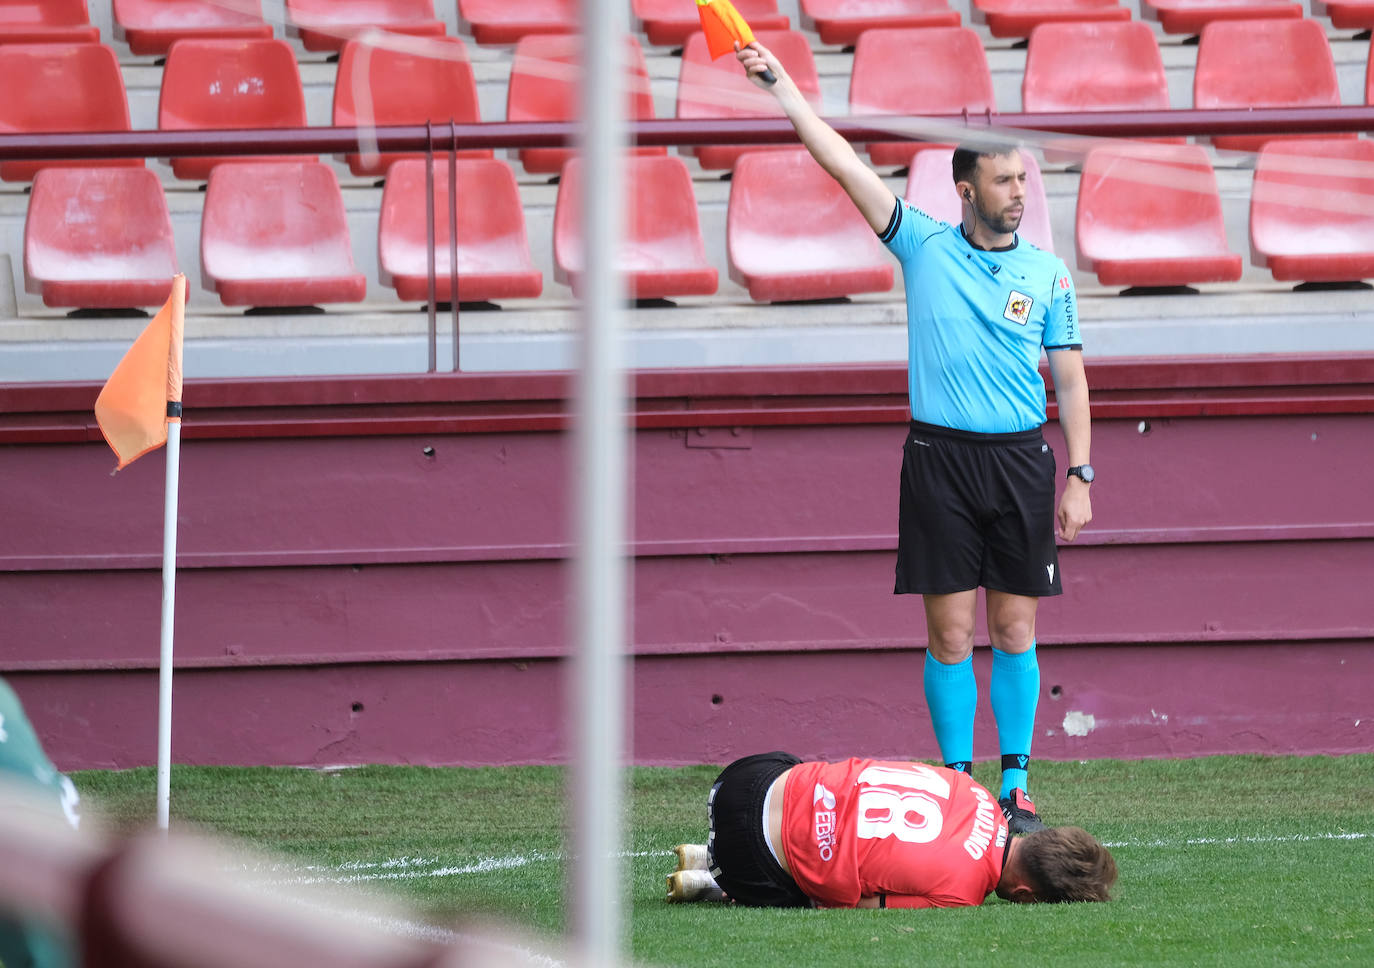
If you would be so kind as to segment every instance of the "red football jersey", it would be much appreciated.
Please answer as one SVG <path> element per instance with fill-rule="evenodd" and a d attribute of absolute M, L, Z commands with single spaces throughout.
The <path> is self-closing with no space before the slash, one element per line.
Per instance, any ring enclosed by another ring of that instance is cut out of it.
<path fill-rule="evenodd" d="M 804 892 L 825 907 L 854 907 L 864 896 L 885 895 L 888 907 L 938 907 L 980 904 L 995 887 L 1002 871 L 1009 829 L 994 796 L 965 773 L 909 762 L 877 761 L 857 758 L 834 764 L 810 762 L 793 767 L 784 788 L 782 845 L 791 873 Z"/>

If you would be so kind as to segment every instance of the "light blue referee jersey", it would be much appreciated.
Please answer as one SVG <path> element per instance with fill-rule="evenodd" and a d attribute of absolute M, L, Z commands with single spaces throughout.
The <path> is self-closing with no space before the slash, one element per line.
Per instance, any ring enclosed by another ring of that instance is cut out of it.
<path fill-rule="evenodd" d="M 986 251 L 969 244 L 959 227 L 939 221 L 898 199 L 891 222 L 879 238 L 902 264 L 908 316 L 909 389 L 912 418 L 925 423 L 980 433 L 1011 433 L 1037 428 L 1046 420 L 1046 391 L 1038 369 L 1042 350 L 1081 348 L 1074 285 L 1064 261 L 1021 239 L 1007 250 Z"/>

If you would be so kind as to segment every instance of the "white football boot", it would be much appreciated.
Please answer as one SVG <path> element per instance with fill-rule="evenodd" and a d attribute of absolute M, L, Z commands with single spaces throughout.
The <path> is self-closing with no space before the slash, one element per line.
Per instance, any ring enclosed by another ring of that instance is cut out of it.
<path fill-rule="evenodd" d="M 686 903 L 704 901 L 723 901 L 725 895 L 707 870 L 689 869 L 677 871 L 667 876 L 667 901 L 671 903 Z"/>
<path fill-rule="evenodd" d="M 709 858 L 706 845 L 702 844 L 680 844 L 673 849 L 677 859 L 677 870 L 709 870 Z"/>

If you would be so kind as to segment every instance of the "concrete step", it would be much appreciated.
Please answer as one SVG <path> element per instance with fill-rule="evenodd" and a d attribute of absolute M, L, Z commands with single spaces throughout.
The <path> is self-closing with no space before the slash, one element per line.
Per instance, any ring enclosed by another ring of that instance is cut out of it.
<path fill-rule="evenodd" d="M 1367 291 L 1299 292 L 1272 285 L 1248 289 L 1206 284 L 1194 295 L 1123 296 L 1086 293 L 1079 303 L 1086 352 L 1089 357 L 1272 353 L 1374 352 L 1374 302 Z M 676 306 L 635 309 L 624 316 L 627 360 L 635 367 L 744 366 L 905 360 L 905 306 L 893 298 L 861 297 L 842 303 L 764 305 L 687 300 Z M 309 315 L 252 316 L 207 310 L 202 299 L 188 312 L 185 373 L 198 377 L 424 372 L 428 364 L 428 317 L 422 310 L 368 310 Z M 147 320 L 126 318 L 75 318 L 57 315 L 0 320 L 0 382 L 105 379 Z M 565 303 L 459 313 L 460 350 L 465 371 L 548 370 L 574 367 L 578 322 L 576 306 Z M 437 316 L 437 369 L 452 369 L 451 315 L 444 311 Z"/>

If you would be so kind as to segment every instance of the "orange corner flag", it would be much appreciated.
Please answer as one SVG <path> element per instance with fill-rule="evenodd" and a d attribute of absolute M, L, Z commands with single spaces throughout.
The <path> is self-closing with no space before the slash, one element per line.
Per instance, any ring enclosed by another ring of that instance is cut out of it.
<path fill-rule="evenodd" d="M 729 0 L 696 0 L 700 22 L 705 35 L 710 56 L 715 59 L 733 52 L 736 40 L 743 47 L 753 42 L 755 38 L 750 27 Z"/>
<path fill-rule="evenodd" d="M 179 420 L 182 386 L 183 325 L 186 288 L 185 275 L 179 274 L 173 278 L 172 290 L 168 300 L 120 361 L 95 401 L 95 417 L 103 435 L 119 461 L 117 469 L 122 469 L 138 458 L 166 443 L 168 419 Z"/>

